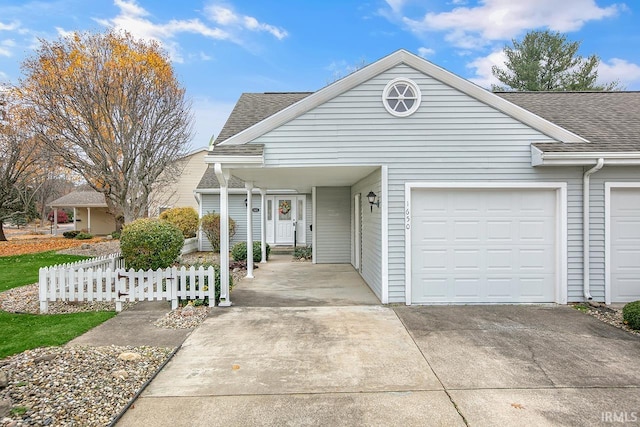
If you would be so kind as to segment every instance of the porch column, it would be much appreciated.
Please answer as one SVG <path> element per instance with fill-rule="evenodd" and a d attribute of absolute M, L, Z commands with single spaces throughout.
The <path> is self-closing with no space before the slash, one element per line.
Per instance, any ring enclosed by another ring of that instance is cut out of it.
<path fill-rule="evenodd" d="M 246 197 L 247 205 L 247 269 L 247 273 L 246 278 L 253 278 L 253 237 L 252 232 L 253 228 L 252 207 L 252 198 L 253 182 L 245 182 L 245 187 L 247 190 L 247 199 Z"/>
<path fill-rule="evenodd" d="M 77 231 L 77 208 L 75 207 L 73 207 L 73 213 L 74 231 Z"/>
<path fill-rule="evenodd" d="M 229 171 L 223 171 L 220 163 L 215 163 L 213 168 L 220 185 L 220 276 L 221 280 L 220 299 L 219 306 L 231 306 L 229 291 L 229 226 L 228 213 L 229 209 L 228 202 L 228 187 Z"/>
<path fill-rule="evenodd" d="M 91 233 L 91 208 L 89 207 L 87 207 L 87 232 L 90 233 Z"/>
<path fill-rule="evenodd" d="M 261 199 L 261 206 L 260 210 L 261 214 L 261 259 L 260 263 L 267 263 L 266 248 L 266 215 L 267 217 L 266 208 L 266 189 L 260 189 Z"/>
<path fill-rule="evenodd" d="M 53 235 L 55 235 L 57 236 L 58 223 L 57 208 L 54 207 L 53 210 L 53 217 L 54 221 L 53 230 Z"/>

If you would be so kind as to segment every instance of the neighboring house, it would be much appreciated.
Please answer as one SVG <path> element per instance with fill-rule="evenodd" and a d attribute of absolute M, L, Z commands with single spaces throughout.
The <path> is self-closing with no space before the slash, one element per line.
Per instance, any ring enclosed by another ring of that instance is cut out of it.
<path fill-rule="evenodd" d="M 159 178 L 159 188 L 153 191 L 150 196 L 149 215 L 153 217 L 157 216 L 164 210 L 176 207 L 192 207 L 198 211 L 198 202 L 194 196 L 194 192 L 207 167 L 203 160 L 207 152 L 207 148 L 199 148 L 186 155 L 178 161 L 175 170 L 171 170 L 171 174 L 176 174 L 176 179 L 167 181 L 167 177 L 162 175 Z"/>
<path fill-rule="evenodd" d="M 619 303 L 640 298 L 640 93 L 492 93 L 402 49 L 314 93 L 286 94 L 246 94 L 241 98 L 205 159 L 217 181 L 198 185 L 204 207 L 218 208 L 223 216 L 233 211 L 233 199 L 259 199 L 260 213 L 245 208 L 245 226 L 249 223 L 256 241 L 267 233 L 265 212 L 274 214 L 273 221 L 290 221 L 278 209 L 279 198 L 274 198 L 272 210 L 264 207 L 271 192 L 305 197 L 305 216 L 315 263 L 351 263 L 382 303 L 432 304 L 467 303 L 564 303 L 589 299 Z M 223 296 L 229 282 L 222 268 Z M 243 210 L 231 214 L 238 222 Z M 228 244 L 223 226 L 222 247 Z M 221 265 L 229 263 L 223 251 Z M 260 197 L 252 196 L 259 187 Z"/>
<path fill-rule="evenodd" d="M 74 225 L 74 229 L 79 231 L 82 230 L 95 235 L 107 235 L 116 230 L 115 219 L 109 211 L 103 194 L 93 191 L 75 191 L 53 201 L 49 204 L 56 214 L 58 208 L 73 208 Z M 54 234 L 57 234 L 57 218 L 55 218 L 56 227 L 54 227 Z"/>

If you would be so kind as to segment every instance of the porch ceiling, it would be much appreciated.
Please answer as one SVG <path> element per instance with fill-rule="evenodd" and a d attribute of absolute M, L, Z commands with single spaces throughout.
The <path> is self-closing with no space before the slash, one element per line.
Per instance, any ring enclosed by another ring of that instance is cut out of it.
<path fill-rule="evenodd" d="M 301 193 L 310 193 L 313 186 L 351 186 L 376 170 L 381 166 L 369 165 L 367 166 L 322 166 L 312 167 L 308 166 L 300 167 L 278 167 L 244 168 L 231 169 L 231 174 L 245 181 L 253 182 L 254 187 L 269 190 L 277 189 L 282 190 L 288 189 L 297 191 Z"/>

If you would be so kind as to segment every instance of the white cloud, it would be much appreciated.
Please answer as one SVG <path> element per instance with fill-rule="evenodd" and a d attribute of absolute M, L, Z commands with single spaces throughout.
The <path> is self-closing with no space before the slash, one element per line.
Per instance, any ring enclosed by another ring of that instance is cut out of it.
<path fill-rule="evenodd" d="M 7 24 L 0 22 L 0 31 L 14 31 L 20 28 L 20 22 L 18 21 L 13 21 Z"/>
<path fill-rule="evenodd" d="M 435 50 L 431 48 L 421 47 L 419 48 L 418 49 L 418 55 L 424 58 L 427 58 L 432 55 L 435 54 Z"/>
<path fill-rule="evenodd" d="M 406 2 L 405 0 L 386 0 L 386 2 L 395 14 L 396 13 L 400 13 L 403 7 Z"/>
<path fill-rule="evenodd" d="M 14 40 L 10 39 L 0 40 L 0 56 L 12 57 L 12 48 L 16 46 L 16 44 Z"/>
<path fill-rule="evenodd" d="M 272 25 L 260 22 L 254 17 L 236 13 L 231 7 L 213 4 L 205 7 L 205 12 L 210 20 L 221 26 L 226 27 L 232 26 L 238 28 L 245 29 L 257 32 L 266 32 L 281 40 L 289 35 L 287 31 Z"/>
<path fill-rule="evenodd" d="M 627 90 L 636 90 L 640 88 L 640 65 L 632 63 L 622 59 L 614 58 L 607 61 L 601 61 L 598 68 L 598 80 L 601 82 L 610 82 L 618 80 Z"/>
<path fill-rule="evenodd" d="M 487 56 L 483 57 L 479 57 L 467 64 L 467 68 L 474 69 L 474 77 L 469 78 L 469 80 L 478 85 L 485 88 L 490 89 L 492 85 L 501 85 L 502 83 L 492 75 L 492 67 L 497 66 L 501 68 L 505 67 L 506 56 L 502 50 L 498 50 L 493 52 Z"/>
<path fill-rule="evenodd" d="M 624 9 L 624 5 L 613 5 L 606 7 L 599 7 L 594 0 L 547 0 L 525 1 L 501 0 L 481 0 L 478 6 L 470 7 L 455 7 L 450 11 L 437 13 L 427 12 L 422 19 L 403 18 L 404 23 L 413 31 L 418 34 L 431 31 L 447 32 L 446 40 L 459 47 L 472 49 L 485 46 L 491 41 L 511 39 L 530 29 L 545 27 L 553 31 L 566 32 L 579 30 L 586 22 L 615 16 L 618 12 Z"/>
<path fill-rule="evenodd" d="M 190 19 L 173 19 L 164 23 L 153 22 L 148 11 L 142 7 L 134 0 L 114 0 L 114 4 L 120 9 L 119 14 L 112 19 L 94 19 L 100 24 L 106 26 L 127 31 L 136 37 L 160 42 L 167 51 L 174 62 L 183 62 L 180 44 L 175 40 L 180 34 L 187 33 L 199 35 L 216 40 L 226 40 L 242 44 L 239 35 L 232 29 L 239 28 L 256 32 L 260 31 L 270 33 L 279 40 L 287 36 L 287 31 L 268 24 L 262 23 L 253 17 L 235 14 L 231 8 L 213 5 L 205 8 L 206 15 L 217 26 L 212 26 L 196 18 Z M 231 25 L 235 28 L 227 28 Z"/>

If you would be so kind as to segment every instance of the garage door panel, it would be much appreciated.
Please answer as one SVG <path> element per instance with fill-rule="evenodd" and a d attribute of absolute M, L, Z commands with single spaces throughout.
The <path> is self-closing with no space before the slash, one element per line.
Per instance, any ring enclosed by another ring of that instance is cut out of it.
<path fill-rule="evenodd" d="M 640 299 L 640 188 L 612 188 L 610 195 L 610 273 L 610 293 L 612 302 L 628 302 Z"/>
<path fill-rule="evenodd" d="M 431 190 L 415 190 L 412 194 L 412 205 L 431 206 L 431 210 L 438 213 L 438 218 L 431 217 L 426 209 L 420 209 L 418 215 L 412 215 L 412 301 L 416 303 L 482 303 L 551 302 L 555 300 L 556 220 L 556 198 L 554 190 L 531 190 L 467 189 Z M 446 212 L 433 205 L 441 203 Z"/>

